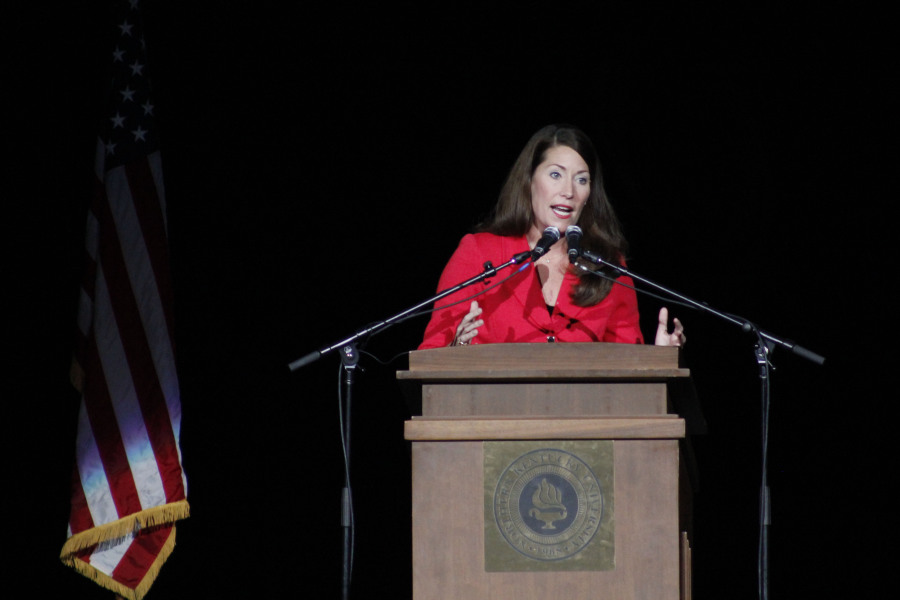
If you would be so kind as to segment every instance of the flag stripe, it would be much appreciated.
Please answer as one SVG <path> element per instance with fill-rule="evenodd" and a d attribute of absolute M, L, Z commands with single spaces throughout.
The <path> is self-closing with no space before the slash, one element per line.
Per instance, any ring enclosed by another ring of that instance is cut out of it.
<path fill-rule="evenodd" d="M 99 242 L 98 224 L 91 211 L 88 211 L 86 223 L 84 264 L 81 285 L 77 320 L 76 343 L 74 352 L 76 360 L 81 368 L 86 362 L 85 354 L 93 323 L 93 305 L 97 265 L 97 246 Z M 93 192 L 94 203 L 105 196 L 105 192 L 101 181 L 97 180 Z"/>
<path fill-rule="evenodd" d="M 79 457 L 83 483 L 95 523 L 105 523 L 131 513 L 140 511 L 141 507 L 122 438 L 102 367 L 101 354 L 95 342 L 88 345 L 88 359 L 86 369 L 86 387 L 83 396 L 89 431 L 84 433 L 93 436 L 93 446 L 86 438 L 83 449 L 87 454 Z M 112 516 L 108 513 L 109 507 L 105 500 L 109 495 L 116 509 Z"/>
<path fill-rule="evenodd" d="M 131 252 L 128 256 L 140 255 L 127 264 L 121 250 L 124 236 L 118 234 L 115 217 L 108 204 L 102 204 L 97 216 L 101 229 L 108 238 L 100 247 L 102 269 L 111 288 L 109 292 L 114 320 L 119 329 L 117 337 L 122 346 L 128 369 L 149 439 L 160 473 L 172 475 L 173 469 L 178 471 L 178 477 L 164 477 L 165 497 L 172 501 L 184 497 L 175 439 L 168 408 L 159 382 L 141 312 L 131 281 L 131 270 L 136 270 L 139 276 L 147 278 L 148 274 L 142 268 L 146 254 L 136 247 L 134 223 L 125 223 L 128 219 L 127 209 L 119 209 L 118 218 L 128 235 L 133 236 L 129 241 Z M 156 296 L 152 281 L 141 290 L 144 296 Z M 114 182 L 113 188 L 124 181 L 111 171 L 109 179 Z M 130 196 L 126 189 L 117 190 L 118 198 L 127 200 Z M 128 202 L 123 200 L 116 204 L 127 206 Z M 127 398 L 128 391 L 120 390 Z M 157 328 L 150 332 L 160 333 Z"/>
<path fill-rule="evenodd" d="M 85 506 L 74 500 L 70 520 L 70 533 L 80 533 L 100 524 L 116 520 L 119 514 L 114 501 L 100 451 L 94 436 L 87 409 L 88 402 L 84 401 L 79 412 L 78 434 L 76 442 L 76 467 L 80 484 L 75 494 L 84 498 Z"/>
<path fill-rule="evenodd" d="M 125 169 L 140 230 L 145 243 L 155 288 L 151 292 L 157 294 L 158 300 L 151 305 L 152 311 L 141 310 L 146 330 L 158 336 L 150 346 L 160 382 L 163 387 L 162 393 L 170 413 L 174 439 L 180 437 L 180 401 L 175 370 L 174 318 L 172 314 L 173 296 L 171 278 L 167 269 L 168 257 L 167 236 L 164 211 L 165 204 L 159 152 L 153 152 L 143 161 L 127 165 Z M 144 299 L 151 297 L 149 292 Z M 179 449 L 176 443 L 173 448 Z"/>
<path fill-rule="evenodd" d="M 152 276 L 147 274 L 146 279 L 156 282 L 154 287 L 140 297 L 145 301 L 141 308 L 142 318 L 147 332 L 152 334 L 150 348 L 165 402 L 170 416 L 173 439 L 164 442 L 169 450 L 178 453 L 177 439 L 180 435 L 180 400 L 175 369 L 174 318 L 172 314 L 173 296 L 171 280 L 168 270 L 168 250 L 164 208 L 165 204 L 159 152 L 153 152 L 145 160 L 126 165 L 125 172 L 137 219 L 133 232 L 139 230 L 144 241 Z M 161 467 L 174 465 L 178 470 L 177 477 L 182 478 L 180 467 L 180 454 L 174 463 L 170 454 L 164 454 Z M 185 485 L 182 479 L 181 489 Z M 155 301 L 147 302 L 151 298 Z"/>
<path fill-rule="evenodd" d="M 134 539 L 123 554 L 112 574 L 116 580 L 132 588 L 137 587 L 147 575 L 154 565 L 156 558 L 174 531 L 174 527 L 164 527 L 146 533 Z"/>
<path fill-rule="evenodd" d="M 83 487 L 80 480 L 80 476 L 77 462 L 73 467 L 72 482 L 72 490 L 70 526 L 69 536 L 74 530 L 81 531 L 86 531 L 94 526 Z"/>
<path fill-rule="evenodd" d="M 130 538 L 125 541 L 116 544 L 94 549 L 86 559 L 87 562 L 102 573 L 109 576 L 114 576 L 114 572 L 121 562 L 133 542 L 133 538 Z"/>
<path fill-rule="evenodd" d="M 164 196 L 157 173 L 161 172 L 159 151 L 148 156 L 148 160 L 126 165 L 125 170 L 142 234 L 145 241 L 156 287 L 160 300 L 158 306 L 162 309 L 169 340 L 174 340 L 174 320 L 171 310 L 173 295 L 170 278 L 167 267 L 168 257 L 167 235 L 163 203 Z M 174 344 L 168 344 L 174 348 Z"/>
<path fill-rule="evenodd" d="M 109 329 L 107 349 L 101 356 L 107 387 L 111 397 L 116 398 L 113 406 L 124 448 L 139 497 L 140 509 L 164 504 L 166 500 L 159 470 L 156 461 L 135 387 L 136 383 L 131 376 L 122 337 L 118 333 L 115 319 L 105 319 Z M 105 279 L 98 278 L 98 304 L 109 297 L 108 292 L 104 286 Z"/>

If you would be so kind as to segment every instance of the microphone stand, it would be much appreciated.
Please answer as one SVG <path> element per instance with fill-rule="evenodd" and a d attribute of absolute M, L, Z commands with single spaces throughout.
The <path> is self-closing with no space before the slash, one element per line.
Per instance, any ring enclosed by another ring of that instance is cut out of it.
<path fill-rule="evenodd" d="M 350 584 L 352 573 L 353 524 L 352 489 L 350 482 L 350 417 L 351 395 L 358 361 L 357 340 L 376 333 L 415 314 L 423 308 L 466 287 L 496 275 L 498 271 L 513 265 L 524 263 L 520 270 L 529 264 L 524 262 L 532 257 L 532 250 L 517 254 L 501 266 L 495 268 L 489 260 L 484 263 L 482 273 L 438 293 L 431 298 L 388 318 L 363 328 L 352 335 L 332 345 L 310 353 L 290 363 L 288 367 L 294 371 L 317 360 L 335 349 L 340 349 L 343 370 L 345 375 L 346 401 L 341 405 L 342 435 L 345 466 L 345 484 L 342 490 L 342 504 L 341 517 L 343 550 L 342 565 L 342 599 L 349 599 Z"/>
<path fill-rule="evenodd" d="M 770 364 L 767 356 L 778 346 L 783 347 L 795 354 L 819 365 L 824 364 L 825 358 L 793 342 L 762 330 L 750 321 L 721 312 L 631 272 L 619 265 L 611 263 L 584 249 L 580 255 L 590 262 L 608 268 L 614 277 L 624 275 L 648 285 L 663 293 L 702 311 L 711 314 L 740 327 L 744 332 L 756 335 L 755 355 L 760 371 L 762 403 L 762 469 L 760 493 L 759 537 L 758 560 L 758 593 L 761 600 L 768 599 L 768 529 L 771 523 L 770 516 L 770 495 L 767 480 L 768 427 L 769 423 L 770 395 Z M 579 265 L 581 269 L 590 271 L 585 266 Z"/>
<path fill-rule="evenodd" d="M 354 377 L 359 359 L 358 351 L 355 343 L 349 343 L 342 348 L 341 355 L 342 368 L 345 376 L 344 384 L 346 392 L 344 401 L 340 407 L 341 431 L 342 446 L 344 450 L 345 473 L 345 481 L 341 497 L 341 523 L 343 539 L 342 554 L 342 598 L 349 598 L 349 593 L 352 570 L 353 548 L 353 531 L 352 490 L 349 473 L 350 457 L 350 431 L 351 423 L 350 418 Z"/>

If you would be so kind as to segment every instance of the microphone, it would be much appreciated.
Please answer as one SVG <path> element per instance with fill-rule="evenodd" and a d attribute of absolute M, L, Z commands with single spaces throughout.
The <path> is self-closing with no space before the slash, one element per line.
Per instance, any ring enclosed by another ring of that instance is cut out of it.
<path fill-rule="evenodd" d="M 568 256 L 570 263 L 574 264 L 581 255 L 582 254 L 580 244 L 583 234 L 579 226 L 572 225 L 567 227 L 565 234 L 568 247 Z"/>
<path fill-rule="evenodd" d="M 561 236 L 558 228 L 550 226 L 545 229 L 542 236 L 533 249 L 531 253 L 532 261 L 537 261 L 553 244 L 559 240 Z"/>

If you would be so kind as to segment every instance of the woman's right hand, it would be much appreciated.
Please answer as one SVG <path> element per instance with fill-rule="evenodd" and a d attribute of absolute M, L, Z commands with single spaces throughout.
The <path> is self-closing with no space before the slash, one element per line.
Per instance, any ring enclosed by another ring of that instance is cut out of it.
<path fill-rule="evenodd" d="M 477 301 L 473 301 L 470 306 L 470 310 L 464 317 L 457 328 L 455 337 L 450 346 L 464 345 L 468 345 L 478 332 L 477 328 L 483 325 L 484 321 L 477 317 L 481 316 L 482 310 L 478 305 Z"/>

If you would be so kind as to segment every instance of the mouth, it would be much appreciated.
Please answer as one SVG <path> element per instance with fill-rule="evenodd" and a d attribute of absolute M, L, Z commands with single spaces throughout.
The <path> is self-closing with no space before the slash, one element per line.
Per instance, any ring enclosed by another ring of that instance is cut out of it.
<path fill-rule="evenodd" d="M 550 208 L 554 214 L 558 217 L 563 219 L 567 219 L 571 217 L 574 212 L 574 208 L 569 206 L 563 205 L 552 205 Z"/>

